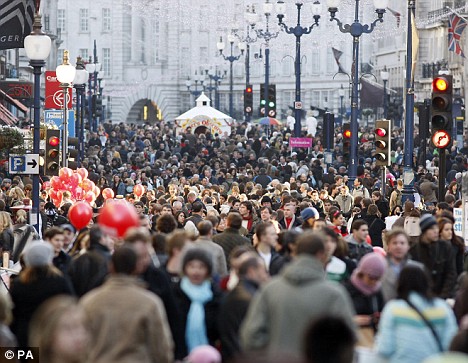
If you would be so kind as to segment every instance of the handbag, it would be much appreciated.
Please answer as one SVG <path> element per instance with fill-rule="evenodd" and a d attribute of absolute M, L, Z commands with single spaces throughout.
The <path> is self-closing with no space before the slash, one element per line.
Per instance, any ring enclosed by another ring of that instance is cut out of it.
<path fill-rule="evenodd" d="M 406 299 L 407 304 L 414 310 L 415 310 L 422 319 L 427 326 L 431 331 L 437 343 L 440 352 L 444 352 L 444 347 L 443 349 L 442 343 L 438 335 L 433 326 L 422 313 L 413 303 L 408 300 L 410 299 Z"/>

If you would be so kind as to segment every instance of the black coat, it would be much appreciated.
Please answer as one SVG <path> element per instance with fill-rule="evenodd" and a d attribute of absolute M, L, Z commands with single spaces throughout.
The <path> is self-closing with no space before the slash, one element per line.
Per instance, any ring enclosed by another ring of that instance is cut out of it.
<path fill-rule="evenodd" d="M 372 242 L 372 246 L 376 246 L 383 247 L 382 232 L 386 229 L 386 225 L 384 221 L 375 215 L 368 215 L 363 219 L 367 222 L 368 222 L 369 230 L 369 234 Z"/>
<path fill-rule="evenodd" d="M 216 341 L 219 337 L 218 324 L 217 318 L 218 318 L 219 307 L 221 299 L 221 292 L 212 284 L 213 298 L 204 305 L 205 309 L 205 321 L 208 341 L 210 345 L 214 346 Z M 180 312 L 182 331 L 185 338 L 187 319 L 190 308 L 191 302 L 189 298 L 182 289 L 180 283 L 174 288 L 174 294 L 178 308 Z M 184 338 L 184 344 L 182 348 L 184 356 L 188 355 L 186 343 Z"/>
<path fill-rule="evenodd" d="M 226 295 L 221 304 L 218 317 L 218 325 L 221 342 L 221 349 L 223 357 L 223 361 L 227 361 L 232 358 L 241 351 L 239 336 L 239 329 L 247 313 L 251 301 L 258 288 L 258 285 L 252 281 L 241 279 L 236 287 Z"/>
<path fill-rule="evenodd" d="M 43 302 L 52 297 L 58 295 L 73 295 L 73 290 L 71 284 L 68 279 L 61 275 L 55 275 L 47 274 L 43 268 L 39 268 L 38 278 L 34 282 L 27 284 L 20 281 L 20 276 L 16 277 L 11 283 L 10 294 L 14 305 L 13 312 L 13 321 L 11 325 L 11 330 L 16 336 L 20 347 L 28 347 L 28 331 L 29 323 L 35 311 Z"/>

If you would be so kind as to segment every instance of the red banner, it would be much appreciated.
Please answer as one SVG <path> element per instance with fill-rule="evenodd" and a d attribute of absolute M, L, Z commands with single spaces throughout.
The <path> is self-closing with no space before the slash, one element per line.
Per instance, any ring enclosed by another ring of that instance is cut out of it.
<path fill-rule="evenodd" d="M 64 101 L 64 95 L 63 90 L 60 86 L 60 83 L 57 79 L 55 71 L 45 71 L 45 78 L 46 79 L 45 86 L 45 96 L 46 94 L 45 103 L 45 109 L 63 109 Z M 72 107 L 72 89 L 68 88 L 67 106 L 70 110 Z"/>

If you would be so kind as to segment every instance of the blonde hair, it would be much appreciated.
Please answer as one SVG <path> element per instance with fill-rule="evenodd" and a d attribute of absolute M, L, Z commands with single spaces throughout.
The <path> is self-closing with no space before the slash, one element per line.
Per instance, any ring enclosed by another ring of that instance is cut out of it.
<path fill-rule="evenodd" d="M 23 191 L 20 187 L 16 186 L 12 188 L 11 188 L 8 194 L 8 195 L 10 198 L 14 198 L 21 201 L 25 198 L 25 195 Z"/>
<path fill-rule="evenodd" d="M 23 224 L 27 223 L 27 214 L 25 210 L 21 209 L 19 209 L 16 213 L 16 223 L 19 224 Z"/>
<path fill-rule="evenodd" d="M 1 211 L 0 214 L 0 233 L 8 229 L 12 230 L 12 222 L 11 217 L 9 213 L 4 211 Z"/>

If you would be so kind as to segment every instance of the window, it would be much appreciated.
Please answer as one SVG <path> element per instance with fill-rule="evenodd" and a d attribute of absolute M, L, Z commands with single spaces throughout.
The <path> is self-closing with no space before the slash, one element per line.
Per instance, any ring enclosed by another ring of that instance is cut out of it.
<path fill-rule="evenodd" d="M 102 69 L 104 73 L 104 76 L 110 76 L 111 74 L 111 53 L 110 48 L 103 48 L 102 51 L 103 56 Z"/>
<path fill-rule="evenodd" d="M 89 10 L 87 9 L 79 9 L 79 31 L 82 32 L 88 32 L 89 30 Z"/>
<path fill-rule="evenodd" d="M 58 9 L 57 12 L 57 29 L 62 33 L 66 31 L 66 22 L 65 9 Z"/>
<path fill-rule="evenodd" d="M 311 65 L 312 63 L 312 74 L 316 75 L 320 73 L 320 54 L 319 49 L 313 49 L 312 52 L 311 61 L 312 59 Z"/>
<path fill-rule="evenodd" d="M 79 49 L 79 55 L 84 61 L 88 61 L 89 57 L 89 53 L 88 49 Z"/>
<path fill-rule="evenodd" d="M 107 32 L 111 31 L 111 9 L 109 8 L 103 8 L 102 11 L 102 30 L 103 32 Z"/>

